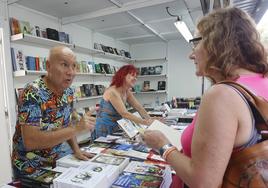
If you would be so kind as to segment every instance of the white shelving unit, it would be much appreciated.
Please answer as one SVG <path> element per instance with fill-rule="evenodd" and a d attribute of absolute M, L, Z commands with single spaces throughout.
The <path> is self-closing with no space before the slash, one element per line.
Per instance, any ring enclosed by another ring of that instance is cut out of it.
<path fill-rule="evenodd" d="M 75 45 L 74 44 L 73 49 L 76 53 L 77 52 L 85 54 L 87 54 L 97 57 L 99 57 L 107 59 L 112 59 L 118 61 L 120 61 L 128 63 L 134 62 L 136 61 L 130 58 L 125 57 L 114 54 L 108 53 L 100 50 L 94 49 L 92 49 L 88 48 Z"/>
<path fill-rule="evenodd" d="M 157 91 L 135 92 L 134 93 L 137 97 L 139 101 L 145 105 L 147 105 L 156 106 L 161 104 L 161 102 L 165 102 L 167 99 L 167 61 L 168 61 L 166 57 L 161 57 L 159 58 L 150 58 L 136 59 L 133 63 L 135 66 L 140 68 L 143 67 L 158 66 L 162 66 L 162 73 L 160 74 L 146 75 L 139 75 L 138 78 L 137 85 L 139 85 L 142 91 L 144 81 L 149 81 L 150 83 L 150 89 L 154 89 Z M 166 83 L 166 90 L 157 90 L 158 88 L 158 81 L 165 81 Z"/>
<path fill-rule="evenodd" d="M 137 63 L 142 62 L 147 62 L 158 61 L 167 62 L 167 58 L 165 57 L 161 58 L 148 58 L 140 59 L 136 59 L 133 61 Z"/>
<path fill-rule="evenodd" d="M 159 74 L 157 75 L 140 75 L 136 77 L 141 78 L 148 78 L 153 77 L 151 78 L 156 77 L 167 77 L 167 75 L 165 74 Z"/>
<path fill-rule="evenodd" d="M 80 98 L 76 98 L 75 101 L 77 102 L 89 100 L 102 98 L 102 95 L 100 95 L 98 96 L 84 97 Z"/>
<path fill-rule="evenodd" d="M 67 46 L 71 48 L 73 47 L 73 44 L 66 43 L 53 40 L 45 38 L 43 38 L 27 34 L 19 33 L 21 34 L 12 35 L 11 38 L 11 42 L 26 44 L 33 43 L 33 44 L 42 46 L 51 47 L 58 45 L 62 45 Z"/>
<path fill-rule="evenodd" d="M 156 90 L 158 91 L 153 91 L 139 92 L 134 92 L 134 94 L 167 94 L 167 91 L 165 90 Z"/>
<path fill-rule="evenodd" d="M 21 77 L 29 75 L 38 75 L 36 76 L 44 75 L 48 72 L 44 71 L 40 71 L 28 70 L 18 70 L 20 71 L 15 71 L 13 74 L 14 77 Z M 75 75 L 80 76 L 91 76 L 95 77 L 96 76 L 101 77 L 105 76 L 106 77 L 112 77 L 113 75 L 114 74 L 109 74 L 93 73 L 78 73 Z"/>

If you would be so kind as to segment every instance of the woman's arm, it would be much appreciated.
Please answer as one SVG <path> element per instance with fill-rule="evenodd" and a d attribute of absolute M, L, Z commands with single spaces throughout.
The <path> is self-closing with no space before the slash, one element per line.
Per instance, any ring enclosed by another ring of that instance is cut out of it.
<path fill-rule="evenodd" d="M 135 122 L 135 123 L 147 125 L 150 125 L 151 121 L 147 119 L 143 119 L 138 117 L 127 111 L 127 110 L 122 99 L 118 93 L 114 90 L 110 90 L 108 94 L 108 96 L 109 100 L 118 113 L 124 118 L 128 119 Z"/>
<path fill-rule="evenodd" d="M 134 96 L 132 92 L 130 91 L 128 91 L 127 94 L 127 101 L 134 109 L 138 111 L 141 116 L 146 119 L 149 119 L 150 117 L 146 110 L 143 107 Z"/>
<path fill-rule="evenodd" d="M 192 157 L 191 159 L 177 151 L 171 152 L 167 157 L 167 162 L 173 167 L 177 174 L 188 186 L 197 188 L 202 187 L 206 188 L 209 187 L 218 187 L 220 186 L 234 146 L 237 138 L 237 134 L 240 121 L 246 118 L 250 120 L 250 114 L 247 106 L 240 96 L 232 89 L 222 85 L 218 85 L 213 87 L 204 95 L 200 106 L 193 136 L 191 151 Z M 153 147 L 160 147 L 169 142 L 168 139 L 158 132 L 145 132 L 144 139 L 148 144 L 153 143 Z"/>

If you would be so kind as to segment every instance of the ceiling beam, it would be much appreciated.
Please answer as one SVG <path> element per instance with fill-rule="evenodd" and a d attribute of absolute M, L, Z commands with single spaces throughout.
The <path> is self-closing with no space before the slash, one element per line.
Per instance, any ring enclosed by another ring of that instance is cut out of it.
<path fill-rule="evenodd" d="M 110 31 L 123 29 L 126 28 L 138 26 L 142 26 L 142 24 L 140 23 L 136 23 L 134 24 L 130 24 L 118 26 L 113 27 L 109 27 L 100 29 L 97 29 L 94 31 L 99 32 Z M 145 23 L 146 24 L 150 24 L 157 23 L 161 22 L 174 21 L 177 19 L 173 17 L 169 17 L 171 18 L 167 18 L 152 20 Z"/>
<path fill-rule="evenodd" d="M 21 0 L 8 0 L 7 3 L 7 5 L 10 5 L 15 3 Z"/>
<path fill-rule="evenodd" d="M 149 34 L 145 35 L 141 35 L 129 37 L 120 38 L 116 38 L 116 40 L 121 40 L 119 41 L 134 39 L 146 38 L 151 37 L 156 37 L 156 36 L 152 34 Z"/>
<path fill-rule="evenodd" d="M 158 37 L 165 42 L 167 42 L 167 40 L 161 35 L 156 31 L 148 25 L 143 22 L 140 18 L 131 12 L 130 11 L 126 11 L 129 15 L 135 19 L 140 23 L 148 30 Z M 115 5 L 120 8 L 123 6 L 121 3 L 117 2 L 117 0 L 108 0 L 111 2 Z"/>
<path fill-rule="evenodd" d="M 166 3 L 176 1 L 174 0 L 137 0 L 133 2 L 126 3 L 119 8 L 120 7 L 111 7 L 103 9 L 89 13 L 77 15 L 76 16 L 64 17 L 62 19 L 62 23 L 63 25 L 71 23 L 73 23 L 98 17 L 105 16 L 117 13 L 120 13 L 128 11 L 137 9 Z"/>
<path fill-rule="evenodd" d="M 95 29 L 96 32 L 102 32 L 107 31 L 118 30 L 131 27 L 140 26 L 143 24 L 137 23 L 133 24 L 130 24 L 118 26 L 113 27 L 109 27 L 100 29 Z"/>

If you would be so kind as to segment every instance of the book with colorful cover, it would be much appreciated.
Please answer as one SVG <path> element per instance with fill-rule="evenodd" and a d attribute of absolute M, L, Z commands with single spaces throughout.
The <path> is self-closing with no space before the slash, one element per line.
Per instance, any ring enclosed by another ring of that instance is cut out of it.
<path fill-rule="evenodd" d="M 36 188 L 42 187 L 40 188 L 49 188 L 52 186 L 53 182 L 54 179 L 61 175 L 61 172 L 57 172 L 52 170 L 42 169 L 37 169 L 33 174 L 25 175 L 21 177 L 20 178 L 22 186 L 23 187 L 28 188 L 26 187 Z"/>
<path fill-rule="evenodd" d="M 144 131 L 144 129 L 138 125 L 127 119 L 123 118 L 117 121 L 119 125 L 122 129 L 127 135 L 130 138 L 134 138 L 139 133 Z"/>
<path fill-rule="evenodd" d="M 24 54 L 22 50 L 19 50 L 15 48 L 11 48 L 12 64 L 13 70 L 15 71 L 22 70 L 26 70 L 26 60 Z"/>
<path fill-rule="evenodd" d="M 163 179 L 162 177 L 158 177 L 154 176 L 137 174 L 125 172 L 126 173 L 121 174 L 116 181 L 112 184 L 112 188 L 157 188 L 161 186 Z"/>
<path fill-rule="evenodd" d="M 15 18 L 10 18 L 10 25 L 11 35 L 15 35 L 21 33 L 20 27 L 19 20 Z"/>
<path fill-rule="evenodd" d="M 132 161 L 131 161 L 128 166 L 124 169 L 124 172 L 127 172 L 139 174 L 148 175 L 162 177 L 165 175 L 165 171 L 166 167 L 162 165 L 145 164 L 144 162 Z"/>
<path fill-rule="evenodd" d="M 30 23 L 28 21 L 24 21 L 20 20 L 19 22 L 20 28 L 21 33 L 26 34 L 27 34 L 31 35 L 32 33 L 31 34 L 32 29 Z"/>

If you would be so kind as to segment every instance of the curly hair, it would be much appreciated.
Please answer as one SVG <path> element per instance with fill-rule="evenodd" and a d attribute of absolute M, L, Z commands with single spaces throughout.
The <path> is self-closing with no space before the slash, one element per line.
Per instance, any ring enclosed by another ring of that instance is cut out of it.
<path fill-rule="evenodd" d="M 234 75 L 233 71 L 238 68 L 244 68 L 251 71 L 262 74 L 263 76 L 267 76 L 268 68 L 267 57 L 263 46 L 260 41 L 260 37 L 256 27 L 255 23 L 246 12 L 234 7 L 226 8 L 219 9 L 203 17 L 198 23 L 197 28 L 202 38 L 204 47 L 207 52 L 208 56 L 206 67 L 207 74 L 212 68 L 220 73 L 223 79 L 234 79 L 238 78 L 238 75 Z"/>
<path fill-rule="evenodd" d="M 137 70 L 135 66 L 133 65 L 125 65 L 121 67 L 115 74 L 112 79 L 112 81 L 110 85 L 111 86 L 116 85 L 114 86 L 119 87 L 123 85 L 126 77 L 129 74 L 137 75 Z"/>

